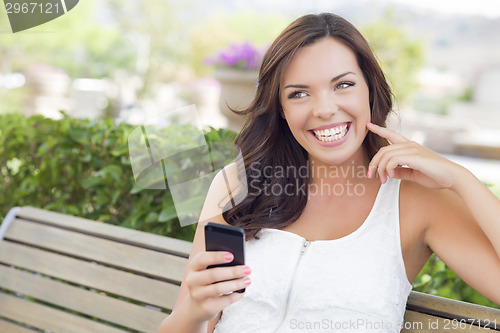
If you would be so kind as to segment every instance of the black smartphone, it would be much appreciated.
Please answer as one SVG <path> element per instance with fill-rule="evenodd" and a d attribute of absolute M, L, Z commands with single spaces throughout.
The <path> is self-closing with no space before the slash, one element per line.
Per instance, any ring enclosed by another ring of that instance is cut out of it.
<path fill-rule="evenodd" d="M 207 268 L 231 266 L 240 265 L 244 265 L 245 261 L 244 256 L 244 250 L 245 234 L 243 229 L 239 227 L 222 225 L 216 223 L 208 222 L 205 226 L 205 245 L 206 251 L 227 251 L 232 253 L 234 257 L 233 261 L 228 263 L 208 266 Z M 241 293 L 246 289 L 236 290 Z"/>

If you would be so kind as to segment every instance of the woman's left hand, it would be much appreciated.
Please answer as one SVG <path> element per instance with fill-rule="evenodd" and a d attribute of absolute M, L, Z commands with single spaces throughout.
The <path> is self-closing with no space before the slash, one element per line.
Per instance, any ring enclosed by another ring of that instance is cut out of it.
<path fill-rule="evenodd" d="M 367 125 L 368 130 L 388 140 L 391 144 L 380 149 L 373 157 L 369 165 L 367 177 L 372 179 L 377 172 L 382 183 L 386 182 L 388 177 L 412 181 L 430 188 L 442 188 L 453 189 L 458 175 L 463 168 L 417 143 L 409 140 L 403 136 L 389 129 L 368 122 Z"/>

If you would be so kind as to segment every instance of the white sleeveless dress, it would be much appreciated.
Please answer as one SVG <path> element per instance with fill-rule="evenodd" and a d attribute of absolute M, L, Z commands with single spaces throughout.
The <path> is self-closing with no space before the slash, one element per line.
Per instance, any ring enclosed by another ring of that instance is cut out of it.
<path fill-rule="evenodd" d="M 252 283 L 247 288 L 243 298 L 224 309 L 221 317 L 215 328 L 214 333 L 277 332 L 400 332 L 408 296 L 412 288 L 406 274 L 401 250 L 399 224 L 399 195 L 400 179 L 391 179 L 381 186 L 372 209 L 363 224 L 353 233 L 335 240 L 319 240 L 310 242 L 294 233 L 275 229 L 262 229 L 258 234 L 259 239 L 247 241 L 245 247 L 246 264 L 253 270 L 250 276 Z"/>

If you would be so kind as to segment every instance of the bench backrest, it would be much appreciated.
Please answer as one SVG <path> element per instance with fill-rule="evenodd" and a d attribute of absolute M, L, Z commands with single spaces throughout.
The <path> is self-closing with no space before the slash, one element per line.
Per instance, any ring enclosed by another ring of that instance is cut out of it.
<path fill-rule="evenodd" d="M 437 332 L 483 332 L 500 331 L 500 310 L 470 303 L 446 298 L 414 291 L 412 291 L 408 299 L 405 316 L 405 321 L 402 332 L 436 333 Z"/>
<path fill-rule="evenodd" d="M 24 207 L 10 214 L 10 227 L 2 226 L 6 232 L 0 243 L 0 332 L 28 332 L 18 322 L 30 327 L 56 332 L 120 332 L 127 331 L 156 332 L 160 323 L 173 307 L 191 247 L 191 243 L 48 211 L 29 207 Z"/>

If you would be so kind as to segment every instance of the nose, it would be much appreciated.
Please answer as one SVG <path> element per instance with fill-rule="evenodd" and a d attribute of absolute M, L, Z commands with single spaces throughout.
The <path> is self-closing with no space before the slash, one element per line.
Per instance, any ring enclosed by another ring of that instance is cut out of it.
<path fill-rule="evenodd" d="M 314 116 L 326 119 L 330 118 L 333 115 L 338 111 L 339 107 L 336 100 L 331 91 L 325 91 L 318 95 L 315 103 L 313 113 Z"/>

